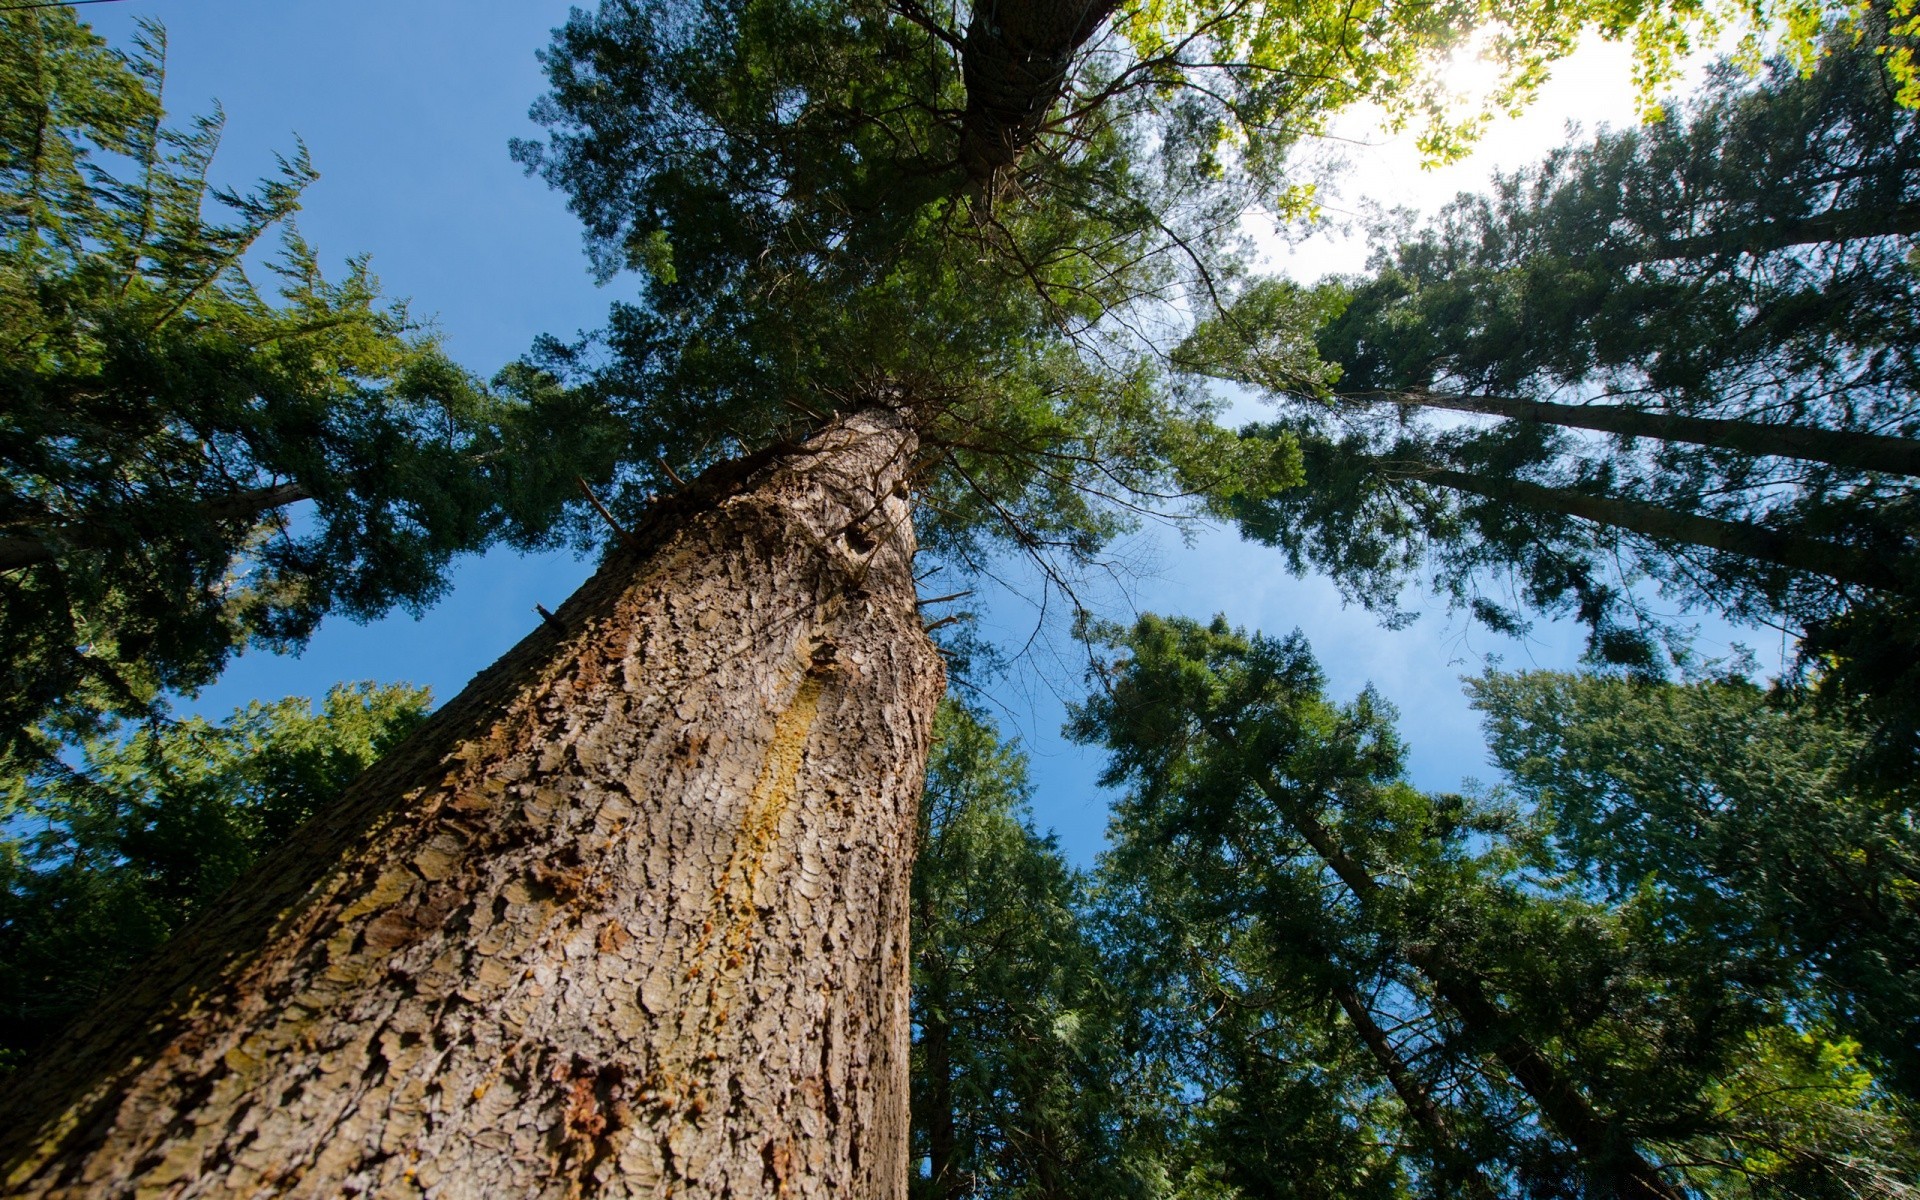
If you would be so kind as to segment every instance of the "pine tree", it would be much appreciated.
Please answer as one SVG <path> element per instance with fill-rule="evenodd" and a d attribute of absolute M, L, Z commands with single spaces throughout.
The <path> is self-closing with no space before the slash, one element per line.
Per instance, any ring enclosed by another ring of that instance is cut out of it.
<path fill-rule="evenodd" d="M 913 885 L 914 984 L 912 1195 L 940 1200 L 1149 1195 L 1152 1153 L 1130 1143 L 1130 1121 L 1150 1098 L 1135 1094 L 1121 1036 L 1124 1017 L 1093 936 L 1086 879 L 1068 867 L 1051 838 L 1036 833 L 1027 814 L 1026 759 L 1015 744 L 1000 742 L 984 719 L 948 702 L 936 719 Z"/>
<path fill-rule="evenodd" d="M 1884 1093 L 1844 1028 L 1805 1008 L 1799 980 L 1770 970 L 1723 920 L 1739 906 L 1711 865 L 1669 854 L 1651 885 L 1631 849 L 1615 875 L 1583 873 L 1596 844 L 1556 845 L 1560 808 L 1520 809 L 1501 798 L 1422 794 L 1407 784 L 1392 712 L 1369 692 L 1335 705 L 1303 639 L 1251 637 L 1228 627 L 1150 617 L 1109 635 L 1121 658 L 1104 666 L 1072 732 L 1109 750 L 1108 782 L 1125 785 L 1104 870 L 1139 908 L 1137 952 L 1206 1116 L 1194 1150 L 1244 1195 L 1907 1196 L 1920 1178 L 1908 1115 Z M 1569 778 L 1593 769 L 1592 742 L 1622 729 L 1534 729 L 1536 756 L 1568 732 Z M 1645 841 L 1678 844 L 1684 833 L 1645 829 Z"/>
<path fill-rule="evenodd" d="M 1915 880 L 1920 877 L 1920 838 L 1913 829 L 1911 792 L 1877 789 L 1857 768 L 1869 748 L 1859 724 L 1820 714 L 1804 698 L 1773 697 L 1739 679 L 1662 684 L 1546 672 L 1485 675 L 1470 686 L 1474 704 L 1486 714 L 1493 758 L 1523 797 L 1551 817 L 1559 852 L 1614 898 L 1651 888 L 1696 937 L 1712 939 L 1722 957 L 1743 959 L 1784 987 L 1806 987 L 1833 1022 L 1860 1040 L 1892 1084 L 1920 1097 L 1920 990 L 1920 910 L 1914 903 Z"/>
<path fill-rule="evenodd" d="M 66 731 L 83 736 L 112 714 L 148 716 L 170 692 L 196 690 L 242 646 L 297 647 L 328 611 L 362 618 L 436 597 L 451 557 L 504 538 L 525 546 L 547 541 L 575 473 L 605 474 L 605 458 L 594 450 L 594 411 L 525 368 L 507 372 L 489 388 L 450 361 L 399 304 L 386 302 L 365 258 L 331 281 L 290 223 L 303 188 L 317 176 L 302 147 L 250 193 L 208 183 L 223 118 L 217 111 L 179 131 L 164 124 L 165 37 L 148 24 L 127 53 L 110 49 L 67 9 L 41 7 L 0 13 L 0 387 L 0 652 L 9 664 L 0 688 L 0 751 L 43 757 Z M 278 295 L 256 288 L 249 257 L 276 226 L 283 231 L 279 253 L 266 261 Z"/>
<path fill-rule="evenodd" d="M 1593 629 L 1593 650 L 1605 659 L 1651 665 L 1663 625 L 1646 617 L 1635 587 L 1646 580 L 1682 603 L 1748 621 L 1784 621 L 1815 636 L 1851 615 L 1901 643 L 1916 589 L 1911 511 L 1920 450 L 1913 421 L 1915 277 L 1909 252 L 1920 202 L 1920 135 L 1882 56 L 1842 32 L 1810 75 L 1775 61 L 1757 83 L 1725 65 L 1702 94 L 1660 123 L 1567 146 L 1480 196 L 1463 196 L 1424 229 L 1380 253 L 1373 275 L 1308 289 L 1266 280 L 1186 344 L 1188 366 L 1257 385 L 1290 402 L 1273 435 L 1305 439 L 1309 488 L 1229 507 L 1248 534 L 1329 571 L 1357 598 L 1389 610 L 1406 577 L 1430 565 L 1444 591 L 1502 629 L 1519 627 L 1527 609 L 1576 615 Z M 1494 600 L 1507 574 L 1520 603 Z"/>
<path fill-rule="evenodd" d="M 609 513 L 622 532 L 600 572 L 573 600 L 359 783 L 342 805 L 175 945 L 142 988 L 79 1029 L 60 1058 L 9 1095 L 0 1146 L 13 1190 L 36 1196 L 137 1175 L 143 1188 L 269 1188 L 294 1195 L 415 1187 L 541 1195 L 579 1192 L 900 1196 L 907 1186 L 907 922 L 913 819 L 942 669 L 917 615 L 911 559 L 919 544 L 962 566 L 1006 548 L 1069 564 L 1165 495 L 1261 496 L 1293 475 L 1291 448 L 1217 429 L 1210 405 L 1158 382 L 1129 325 L 1232 274 L 1246 204 L 1283 193 L 1286 150 L 1341 105 L 1372 98 L 1405 119 L 1435 109 L 1429 142 L 1441 151 L 1450 133 L 1432 54 L 1492 20 L 1517 93 L 1586 26 L 1638 33 L 1654 64 L 1685 27 L 1623 2 L 1466 4 L 1435 10 L 1118 5 L 1049 0 L 958 9 L 792 2 L 651 4 L 617 0 L 569 19 L 548 54 L 547 140 L 518 153 L 569 194 L 603 273 L 637 269 L 643 294 L 615 311 L 599 345 L 544 344 L 534 363 L 617 420 L 623 442 Z"/>

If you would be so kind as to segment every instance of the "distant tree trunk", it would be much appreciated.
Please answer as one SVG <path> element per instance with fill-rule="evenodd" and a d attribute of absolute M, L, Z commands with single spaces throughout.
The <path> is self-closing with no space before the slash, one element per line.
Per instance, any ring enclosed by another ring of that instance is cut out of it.
<path fill-rule="evenodd" d="M 0 537 L 0 571 L 11 571 L 53 560 L 58 554 L 57 543 L 63 541 L 85 548 L 99 546 L 104 536 L 101 532 L 80 526 L 51 530 L 26 525 L 27 533 Z M 203 501 L 198 507 L 199 514 L 211 521 L 228 521 L 256 517 L 265 512 L 311 498 L 305 488 L 298 484 L 285 483 L 240 491 Z"/>
<path fill-rule="evenodd" d="M 1643 503 L 1507 478 L 1491 479 L 1423 462 L 1404 471 L 1407 476 L 1425 482 L 1545 512 L 1567 515 L 1674 543 L 1731 553 L 1786 568 L 1822 575 L 1841 583 L 1910 595 L 1916 586 L 1885 558 L 1851 546 L 1750 523 L 1730 521 Z"/>
<path fill-rule="evenodd" d="M 1465 1154 L 1465 1149 L 1449 1121 L 1380 1026 L 1374 1021 L 1371 1010 L 1349 980 L 1341 975 L 1333 983 L 1334 996 L 1418 1128 L 1424 1132 L 1437 1159 L 1453 1176 L 1452 1182 L 1458 1183 L 1473 1200 L 1492 1200 L 1493 1193 L 1476 1164 Z M 1338 970 L 1335 960 L 1320 949 L 1329 965 Z"/>
<path fill-rule="evenodd" d="M 917 441 L 894 414 L 871 410 L 837 421 L 804 445 L 717 469 L 668 502 L 562 607 L 231 894 L 0 1101 L 0 1166 L 8 1196 L 578 1197 L 903 1197 L 907 1171 L 908 887 L 917 802 L 944 670 L 916 615 L 906 474 Z"/>
<path fill-rule="evenodd" d="M 1799 246 L 1887 237 L 1910 237 L 1920 232 L 1920 202 L 1831 209 L 1803 217 L 1781 219 L 1697 236 L 1654 242 L 1602 256 L 1609 263 L 1630 264 L 1679 259 L 1696 259 L 1735 254 L 1763 254 Z"/>
<path fill-rule="evenodd" d="M 1342 402 L 1368 404 L 1382 401 L 1404 407 L 1420 407 L 1492 415 L 1515 420 L 1734 450 L 1745 453 L 1821 462 L 1848 469 L 1920 476 L 1920 441 L 1887 435 L 1715 418 L 1701 418 L 1613 404 L 1572 405 L 1532 401 L 1517 397 L 1455 394 L 1410 390 L 1345 393 L 1338 397 Z"/>
<path fill-rule="evenodd" d="M 925 1078 L 927 1108 L 925 1113 L 928 1154 L 927 1195 L 935 1200 L 955 1200 L 963 1194 L 963 1182 L 955 1164 L 956 1148 L 951 1027 L 943 1016 L 929 1013 L 917 1015 L 922 1027 L 921 1045 Z"/>
<path fill-rule="evenodd" d="M 1620 1120 L 1596 1109 L 1560 1068 L 1517 1029 L 1500 1004 L 1488 995 L 1481 978 L 1454 968 L 1440 945 L 1429 944 L 1404 947 L 1405 959 L 1433 985 L 1436 993 L 1457 1015 L 1470 1038 L 1484 1046 L 1535 1103 L 1549 1128 L 1569 1143 L 1596 1184 L 1618 1200 L 1683 1200 L 1682 1196 L 1643 1155 Z M 1269 777 L 1255 776 L 1254 783 L 1362 907 L 1379 904 L 1382 886 L 1364 865 L 1351 856 L 1332 831 L 1315 814 L 1295 802 Z M 1208 733 L 1238 752 L 1241 743 L 1232 728 L 1217 722 L 1209 724 Z"/>

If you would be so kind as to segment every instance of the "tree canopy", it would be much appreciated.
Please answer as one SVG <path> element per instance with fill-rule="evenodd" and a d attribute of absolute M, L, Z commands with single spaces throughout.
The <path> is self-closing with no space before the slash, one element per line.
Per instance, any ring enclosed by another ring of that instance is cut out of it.
<path fill-rule="evenodd" d="M 1740 678 L 1658 685 L 1609 677 L 1528 672 L 1488 675 L 1472 683 L 1470 695 L 1487 716 L 1493 758 L 1523 799 L 1550 815 L 1557 851 L 1608 897 L 1657 894 L 1677 925 L 1785 992 L 1806 988 L 1807 1004 L 1856 1037 L 1883 1064 L 1881 1072 L 1912 1096 L 1920 1096 L 1920 910 L 1915 904 L 1920 855 L 1909 780 L 1887 790 L 1858 768 L 1871 750 L 1859 724 L 1798 699 L 1774 697 Z"/>
<path fill-rule="evenodd" d="M 1309 487 L 1231 507 L 1244 531 L 1332 574 L 1355 598 L 1391 611 L 1404 580 L 1430 566 L 1444 591 L 1501 628 L 1517 628 L 1528 610 L 1574 614 L 1591 626 L 1600 658 L 1650 665 L 1665 622 L 1648 614 L 1643 581 L 1683 604 L 1821 634 L 1852 615 L 1907 606 L 1914 591 L 1912 495 L 1920 454 L 1913 417 L 1915 280 L 1909 250 L 1920 207 L 1920 137 L 1881 56 L 1837 33 L 1810 75 L 1776 60 L 1757 82 L 1726 64 L 1699 95 L 1658 123 L 1567 146 L 1480 196 L 1462 196 L 1427 227 L 1380 251 L 1373 275 L 1307 288 L 1266 280 L 1185 345 L 1186 365 L 1257 385 L 1289 401 L 1271 432 L 1304 444 Z"/>
<path fill-rule="evenodd" d="M 1518 101 L 1585 29 L 1636 39 L 1648 78 L 1659 75 L 1707 10 L 1617 3 L 1382 6 L 1041 2 L 1003 5 L 837 4 L 775 0 L 739 5 L 612 0 L 570 18 L 544 56 L 553 90 L 533 111 L 550 134 L 515 145 L 521 161 L 568 194 L 601 275 L 636 271 L 640 295 L 618 305 L 597 340 L 545 343 L 534 362 L 600 397 L 630 430 L 617 511 L 631 512 L 694 468 L 768 443 L 862 402 L 911 407 L 925 452 L 916 476 L 923 538 L 954 561 L 976 563 L 996 546 L 1084 555 L 1139 511 L 1200 493 L 1258 504 L 1299 472 L 1287 438 L 1241 439 L 1214 425 L 1215 405 L 1163 379 L 1156 348 L 1192 308 L 1223 296 L 1245 252 L 1239 219 L 1256 206 L 1286 212 L 1304 203 L 1304 181 L 1289 174 L 1288 152 L 1346 105 L 1376 101 L 1398 120 L 1425 120 L 1433 153 L 1455 146 L 1474 117 L 1448 101 L 1442 55 L 1480 33 L 1504 71 L 1499 98 Z M 1792 5 L 1751 9 L 1759 20 L 1815 12 Z"/>
<path fill-rule="evenodd" d="M 0 411 L 0 649 L 8 663 L 0 705 L 6 747 L 23 750 L 39 728 L 89 730 L 100 714 L 147 714 L 160 696 L 206 684 L 242 645 L 298 646 L 328 611 L 364 618 L 436 597 L 452 555 L 503 539 L 530 546 L 557 537 L 554 522 L 577 474 L 604 475 L 596 412 L 536 373 L 515 367 L 487 386 L 447 358 L 402 305 L 385 300 L 365 258 L 331 281 L 290 222 L 314 170 L 301 147 L 252 191 L 233 191 L 208 181 L 223 119 L 218 111 L 177 130 L 164 124 L 165 36 L 148 24 L 129 50 L 112 50 L 65 8 L 0 13 L 0 357 L 7 399 Z M 259 242 L 278 226 L 280 251 L 268 257 Z M 264 292 L 252 279 L 264 270 L 278 285 Z"/>
<path fill-rule="evenodd" d="M 641 288 L 592 339 L 550 340 L 488 384 L 450 362 L 357 262 L 335 283 L 289 228 L 272 299 L 248 281 L 248 257 L 312 178 L 303 154 L 249 194 L 207 184 L 219 121 L 163 129 L 159 33 L 116 55 L 64 12 L 7 13 L 0 317 L 17 404 L 0 416 L 0 640 L 14 664 L 0 716 L 70 749 L 0 762 L 0 991 L 15 1059 L 337 795 L 350 777 L 422 718 L 424 693 L 363 686 L 207 721 L 108 728 L 210 678 L 238 646 L 296 644 L 328 610 L 363 615 L 432 597 L 454 552 L 561 537 L 571 488 L 611 480 L 615 529 L 652 510 L 651 537 L 751 472 L 685 476 L 830 426 L 857 450 L 879 429 L 923 456 L 834 534 L 850 549 L 911 492 L 939 562 L 977 568 L 1002 549 L 1084 560 L 1139 513 L 1200 498 L 1382 607 L 1423 564 L 1496 625 L 1522 620 L 1480 593 L 1486 573 L 1516 571 L 1527 605 L 1585 618 L 1600 659 L 1655 666 L 1635 584 L 1828 637 L 1912 636 L 1912 260 L 1916 175 L 1904 11 L 1801 75 L 1824 9 L 1742 4 L 1803 54 L 1753 87 L 1727 74 L 1666 125 L 1569 149 L 1381 255 L 1373 275 L 1314 289 L 1242 278 L 1244 214 L 1304 203 L 1288 153 L 1343 106 L 1371 100 L 1445 156 L 1475 123 L 1445 96 L 1438 54 L 1485 32 L 1513 103 L 1585 29 L 1635 38 L 1649 80 L 1717 8 L 1604 1 L 1349 7 L 1054 0 L 980 5 L 609 0 L 555 32 L 543 140 L 515 153 L 570 196 L 602 276 L 637 271 Z M 1813 703 L 1739 682 L 1489 674 L 1472 685 L 1511 790 L 1430 795 L 1410 783 L 1392 708 L 1370 690 L 1337 703 L 1305 641 L 1151 616 L 1094 632 L 1099 660 L 1070 732 L 1108 751 L 1114 847 L 1089 878 L 1030 827 L 1022 761 L 975 712 L 942 710 L 919 839 L 911 1093 L 921 1196 L 1913 1196 L 1917 864 L 1910 785 L 1873 758 L 1882 736 L 1843 685 Z M 746 969 L 779 828 L 824 819 L 757 785 L 740 827 L 709 820 L 684 872 L 659 894 L 692 900 L 681 959 L 650 959 L 609 897 L 655 869 L 679 834 L 635 835 L 620 781 L 659 765 L 658 813 L 674 813 L 730 735 L 705 712 L 649 725 L 689 685 L 661 648 L 738 613 L 675 608 L 672 561 L 645 638 L 529 682 L 556 645 L 623 643 L 611 619 L 618 556 L 589 600 L 548 620 L 448 726 L 452 782 L 331 896 L 339 946 L 280 942 L 386 1089 L 472 1028 L 406 1006 L 534 981 L 465 1053 L 460 1093 L 481 1100 L 568 956 L 631 972 L 624 1017 L 661 1017 L 666 1063 L 580 1056 L 604 1009 L 537 1045 L 511 1086 L 574 1184 L 628 1168 L 600 1136 L 647 1104 L 656 1129 L 698 1125 L 721 1052 L 721 1026 L 792 965 L 898 934 L 885 895 L 822 939 L 811 923 Z M 921 652 L 917 695 L 858 693 L 885 746 L 922 745 L 937 683 L 896 524 L 893 608 Z M 799 779 L 829 681 L 859 662 L 820 637 L 805 644 L 764 756 Z M 1234 433 L 1180 370 L 1260 384 L 1292 404 L 1282 420 Z M 765 659 L 733 654 L 725 711 L 759 721 Z M 885 793 L 900 838 L 851 862 L 904 887 L 907 802 Z M 836 557 L 805 597 L 819 611 L 873 593 Z M 702 536 L 707 596 L 741 583 L 719 525 Z M 510 755 L 482 742 L 506 695 L 530 718 Z M 360 797 L 368 821 L 414 803 L 404 771 Z M 371 978 L 415 1027 L 362 1028 Z M 764 1155 L 715 1118 L 706 1135 L 757 1177 Z M 279 1046 L 310 1044 L 302 1012 L 264 1000 Z M 609 720 L 571 741 L 569 694 L 602 699 Z M 798 525 L 765 562 L 810 562 L 821 530 Z M 765 1172 L 783 1182 L 794 1145 L 766 1142 Z M 872 1023 L 835 1050 L 866 1070 Z M 614 693 L 650 659 L 664 682 Z M 784 564 L 749 608 L 779 607 Z M 795 1011 L 845 979 L 818 971 Z M 1168 371 L 1164 346 L 1204 315 Z M 315 1154 L 311 1123 L 284 1143 Z"/>
<path fill-rule="evenodd" d="M 1627 749 L 1652 731 L 1593 712 L 1527 725 L 1524 797 L 1422 794 L 1407 783 L 1392 710 L 1370 691 L 1337 705 L 1303 639 L 1249 636 L 1226 625 L 1149 617 L 1107 635 L 1121 657 L 1102 666 L 1072 730 L 1109 751 L 1106 782 L 1125 785 L 1101 871 L 1115 890 L 1163 1032 L 1158 1051 L 1177 1062 L 1200 1115 L 1194 1152 L 1237 1194 L 1310 1196 L 1491 1195 L 1721 1196 L 1908 1195 L 1916 1182 L 1909 1123 L 1851 1034 L 1874 1032 L 1874 1021 L 1806 1007 L 1798 978 L 1768 968 L 1778 951 L 1764 890 L 1673 854 L 1656 866 L 1633 846 L 1684 843 L 1662 798 L 1691 788 L 1683 740 L 1657 770 Z M 1762 854 L 1875 856 L 1887 851 L 1868 806 L 1835 794 L 1820 807 L 1857 818 L 1770 839 Z M 1596 819 L 1575 815 L 1591 802 L 1547 787 L 1544 780 L 1612 775 L 1625 844 L 1615 849 Z M 1634 687 L 1655 704 L 1713 703 L 1720 693 L 1592 681 L 1584 690 Z M 1501 713 L 1539 681 L 1490 676 L 1478 694 Z M 1858 925 L 1861 936 L 1901 937 L 1906 915 L 1886 910 Z M 1621 869 L 1596 891 L 1586 856 L 1608 856 Z M 1520 756 L 1513 732 L 1500 735 L 1506 764 Z M 1694 798 L 1696 825 L 1719 806 Z M 1755 798 L 1749 819 L 1767 823 L 1766 802 Z M 1751 922 L 1726 919 L 1750 903 Z"/>

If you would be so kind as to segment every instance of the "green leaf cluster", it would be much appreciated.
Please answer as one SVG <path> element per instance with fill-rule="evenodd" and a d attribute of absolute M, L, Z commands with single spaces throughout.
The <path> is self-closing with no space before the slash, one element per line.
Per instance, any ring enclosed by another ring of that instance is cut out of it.
<path fill-rule="evenodd" d="M 1481 4 L 1399 7 L 1032 3 L 997 16 L 991 7 L 763 0 L 737 5 L 613 0 L 572 15 L 544 56 L 552 91 L 533 109 L 548 135 L 515 143 L 517 158 L 569 196 L 599 274 L 638 273 L 639 296 L 616 305 L 604 331 L 576 343 L 548 340 L 529 361 L 595 394 L 629 432 L 616 511 L 635 512 L 674 479 L 720 459 L 782 440 L 862 403 L 910 411 L 926 452 L 917 480 L 927 544 L 965 563 L 1004 548 L 1083 556 L 1145 510 L 1163 510 L 1197 494 L 1262 498 L 1294 480 L 1298 463 L 1288 448 L 1239 448 L 1207 399 L 1161 378 L 1154 347 L 1168 328 L 1215 301 L 1241 268 L 1241 215 L 1301 194 L 1286 166 L 1290 150 L 1344 106 L 1374 100 L 1401 114 L 1438 100 L 1436 56 L 1490 24 L 1516 98 L 1586 27 L 1639 35 L 1645 56 L 1678 43 L 1708 15 L 1701 6 Z M 1021 54 L 1058 70 L 998 74 Z"/>
<path fill-rule="evenodd" d="M 1153 147 L 1166 161 L 1147 162 L 1149 133 L 1124 119 L 1143 105 L 1125 88 L 1058 145 L 1033 152 L 1004 196 L 980 194 L 959 166 L 960 114 L 968 102 L 962 59 L 941 35 L 942 22 L 912 8 L 759 0 L 745 5 L 611 3 L 573 15 L 544 56 L 553 91 L 534 108 L 548 138 L 515 144 L 518 158 L 568 194 L 601 275 L 639 271 L 640 296 L 615 305 L 606 329 L 580 344 L 545 343 L 531 361 L 592 393 L 629 431 L 615 512 L 637 512 L 652 495 L 709 463 L 800 434 L 838 412 L 873 403 L 910 412 L 923 444 L 915 479 L 923 544 L 955 561 L 977 562 L 1001 550 L 1083 557 L 1146 509 L 1202 488 L 1267 490 L 1290 479 L 1291 461 L 1260 446 L 1241 454 L 1205 399 L 1164 385 L 1143 345 L 1110 316 L 1173 285 L 1167 239 L 1177 233 L 1203 262 L 1224 271 L 1227 209 L 1186 162 L 1185 142 L 1170 133 Z M 1074 85 L 1095 88 L 1105 68 L 1095 63 Z"/>
<path fill-rule="evenodd" d="M 1470 683 L 1470 696 L 1487 717 L 1492 757 L 1524 799 L 1552 817 L 1556 850 L 1606 896 L 1653 893 L 1681 935 L 1708 941 L 1719 958 L 1742 959 L 1780 991 L 1804 987 L 1831 1022 L 1859 1039 L 1886 1077 L 1911 1095 L 1920 1096 L 1920 830 L 1914 825 L 1912 788 L 1878 789 L 1857 770 L 1870 745 L 1858 726 L 1790 694 L 1774 697 L 1739 679 L 1660 685 L 1608 677 L 1525 672 L 1487 675 Z"/>

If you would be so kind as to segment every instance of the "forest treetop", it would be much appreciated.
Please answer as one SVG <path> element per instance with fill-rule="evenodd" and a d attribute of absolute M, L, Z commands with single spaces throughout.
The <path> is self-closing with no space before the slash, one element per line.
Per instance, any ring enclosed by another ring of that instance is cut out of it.
<path fill-rule="evenodd" d="M 816 424 L 824 414 L 875 400 L 913 403 L 928 457 L 920 479 L 924 533 L 935 547 L 970 556 L 994 538 L 1079 552 L 1100 542 L 1133 506 L 1199 492 L 1261 495 L 1296 478 L 1297 464 L 1284 445 L 1250 446 L 1213 425 L 1211 403 L 1160 379 L 1154 351 L 1193 305 L 1217 301 L 1244 260 L 1243 214 L 1304 203 L 1287 152 L 1350 104 L 1376 102 L 1396 121 L 1423 120 L 1430 154 L 1457 152 L 1475 121 L 1442 100 L 1442 57 L 1480 36 L 1503 72 L 1493 102 L 1518 103 L 1586 30 L 1635 40 L 1643 84 L 1661 80 L 1702 31 L 1737 17 L 1806 45 L 1825 10 L 1816 5 L 1464 2 L 1435 5 L 1041 2 L 970 6 L 761 0 L 746 5 L 611 0 L 574 13 L 544 56 L 553 90 L 533 109 L 548 137 L 515 143 L 520 160 L 569 196 L 601 276 L 637 271 L 641 290 L 592 342 L 543 344 L 539 364 L 597 393 L 629 429 L 626 510 L 668 483 L 663 458 L 680 472 Z"/>
<path fill-rule="evenodd" d="M 1439 590 L 1493 628 L 1519 633 L 1534 613 L 1574 616 L 1590 627 L 1596 659 L 1651 670 L 1686 645 L 1688 629 L 1650 599 L 1793 631 L 1828 686 L 1886 701 L 1887 744 L 1911 756 L 1918 724 L 1906 700 L 1920 666 L 1910 613 L 1920 578 L 1913 503 L 1920 462 L 1915 314 L 1920 307 L 1913 239 L 1920 231 L 1920 128 L 1883 56 L 1838 30 L 1811 73 L 1774 59 L 1755 77 L 1723 63 L 1699 92 L 1655 125 L 1582 138 L 1452 204 L 1378 251 L 1367 275 L 1302 284 L 1270 278 L 1243 285 L 1225 316 L 1204 322 L 1175 355 L 1182 367 L 1262 388 L 1280 407 L 1273 434 L 1302 449 L 1311 486 L 1224 507 L 1245 533 L 1331 575 L 1348 595 L 1394 616 L 1408 576 L 1430 572 Z"/>
<path fill-rule="evenodd" d="M 548 379 L 515 367 L 489 385 L 452 361 L 404 305 L 384 295 L 365 257 L 332 280 L 290 222 L 316 172 L 301 147 L 251 191 L 211 183 L 221 113 L 170 128 L 163 106 L 167 48 L 161 27 L 144 23 L 128 49 L 113 49 L 67 9 L 0 12 L 0 446 L 0 652 L 10 667 L 0 688 L 0 752 L 22 749 L 55 725 L 86 735 L 103 714 L 148 715 L 160 697 L 204 686 L 243 645 L 298 646 L 329 611 L 367 619 L 397 606 L 419 607 L 443 591 L 450 558 L 504 540 L 526 547 L 548 541 L 575 474 L 596 475 L 592 417 Z M 282 235 L 278 255 L 257 255 L 273 230 Z"/>

